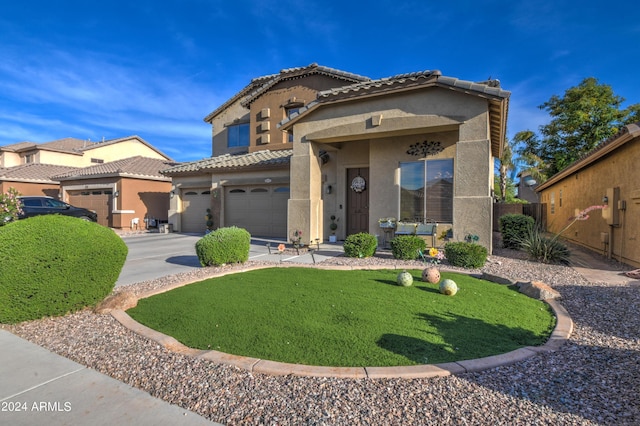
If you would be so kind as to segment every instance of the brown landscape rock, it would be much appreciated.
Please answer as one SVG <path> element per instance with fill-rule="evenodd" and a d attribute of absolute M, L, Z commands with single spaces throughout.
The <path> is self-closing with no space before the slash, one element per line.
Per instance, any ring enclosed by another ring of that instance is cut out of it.
<path fill-rule="evenodd" d="M 133 293 L 124 291 L 119 293 L 113 294 L 104 299 L 100 304 L 98 304 L 94 310 L 98 314 L 107 314 L 114 310 L 121 310 L 125 311 L 136 306 L 138 300 Z"/>
<path fill-rule="evenodd" d="M 561 297 L 560 293 L 552 288 L 548 285 L 542 282 L 538 281 L 533 281 L 529 282 L 520 282 L 517 284 L 520 292 L 528 296 L 539 300 L 552 299 L 558 299 Z"/>

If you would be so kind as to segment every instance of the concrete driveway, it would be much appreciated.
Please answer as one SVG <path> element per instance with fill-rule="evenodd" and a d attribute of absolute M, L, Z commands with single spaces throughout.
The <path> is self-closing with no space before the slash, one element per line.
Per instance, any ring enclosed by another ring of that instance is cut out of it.
<path fill-rule="evenodd" d="M 155 279 L 183 272 L 187 272 L 201 267 L 195 251 L 195 244 L 203 235 L 176 233 L 147 233 L 122 236 L 129 250 L 125 264 L 115 285 L 122 286 Z M 342 254 L 343 250 L 341 244 L 322 244 L 315 250 L 313 255 L 308 253 L 279 255 L 276 247 L 285 240 L 252 238 L 250 248 L 249 259 L 278 263 L 281 262 L 304 263 L 308 264 L 319 263 L 328 258 Z"/>

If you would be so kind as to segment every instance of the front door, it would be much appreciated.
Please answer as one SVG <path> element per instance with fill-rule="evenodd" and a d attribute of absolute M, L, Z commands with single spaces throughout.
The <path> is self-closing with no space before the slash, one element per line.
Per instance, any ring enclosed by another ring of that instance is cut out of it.
<path fill-rule="evenodd" d="M 369 190 L 368 186 L 369 182 L 369 168 L 352 168 L 347 170 L 347 235 L 363 232 L 369 232 L 369 198 L 368 196 Z"/>

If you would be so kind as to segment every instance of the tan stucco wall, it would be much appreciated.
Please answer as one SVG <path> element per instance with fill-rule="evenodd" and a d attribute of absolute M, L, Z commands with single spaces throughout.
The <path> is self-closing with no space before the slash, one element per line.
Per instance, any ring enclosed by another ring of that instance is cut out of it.
<path fill-rule="evenodd" d="M 47 196 L 58 198 L 59 192 L 59 185 L 55 184 L 42 184 L 22 182 L 15 182 L 5 181 L 0 183 L 0 193 L 6 193 L 9 188 L 14 188 L 22 195 Z"/>
<path fill-rule="evenodd" d="M 328 239 L 330 218 L 333 213 L 343 221 L 346 207 L 346 169 L 350 167 L 370 167 L 369 198 L 369 233 L 380 234 L 378 218 L 399 215 L 398 165 L 402 161 L 416 161 L 420 158 L 407 155 L 409 145 L 426 140 L 437 140 L 442 142 L 446 149 L 433 158 L 454 158 L 454 240 L 463 240 L 466 233 L 477 234 L 480 238 L 479 243 L 492 250 L 492 210 L 493 164 L 490 147 L 487 102 L 478 98 L 436 88 L 421 91 L 333 105 L 314 111 L 294 124 L 294 154 L 291 165 L 292 185 L 292 197 L 289 204 L 289 229 L 300 229 L 312 238 Z M 329 163 L 321 168 L 311 154 L 325 148 L 336 161 L 335 167 Z M 326 185 L 336 182 L 334 194 L 326 195 Z M 377 115 L 382 116 L 380 126 L 372 125 L 372 118 Z M 344 238 L 344 226 L 336 231 L 339 238 Z M 323 213 L 313 213 L 320 208 Z"/>
<path fill-rule="evenodd" d="M 15 166 L 23 164 L 24 160 L 22 158 L 18 153 L 12 152 L 2 152 L 0 155 L 0 167 L 6 167 L 6 168 Z"/>
<path fill-rule="evenodd" d="M 562 236 L 569 240 L 601 253 L 606 253 L 604 244 L 601 240 L 600 233 L 610 233 L 612 237 L 612 257 L 625 263 L 640 267 L 640 174 L 638 174 L 638 158 L 640 158 L 640 138 L 636 138 L 601 159 L 541 191 L 541 202 L 546 204 L 547 218 L 547 229 L 551 232 L 558 232 L 570 223 L 569 219 L 576 216 L 576 212 L 593 205 L 601 205 L 603 197 L 609 188 L 619 188 L 619 199 L 626 202 L 626 210 L 618 210 L 619 218 L 619 226 L 609 226 L 603 216 L 602 210 L 591 211 L 589 219 L 575 222 Z M 618 207 L 610 198 L 609 203 L 609 214 Z M 551 200 L 552 194 L 555 201 L 555 208 L 552 214 Z"/>
<path fill-rule="evenodd" d="M 118 143 L 101 146 L 85 151 L 83 156 L 84 166 L 96 165 L 90 161 L 93 158 L 104 160 L 105 163 L 135 156 L 140 156 L 157 159 L 167 159 L 167 158 L 148 146 L 135 139 L 120 141 Z"/>
<path fill-rule="evenodd" d="M 229 106 L 213 118 L 211 122 L 212 128 L 212 156 L 217 156 L 225 154 L 230 154 L 247 151 L 248 147 L 236 147 L 230 148 L 227 146 L 228 142 L 228 136 L 227 125 L 232 123 L 249 122 L 250 118 L 249 110 L 241 106 L 241 98 Z"/>

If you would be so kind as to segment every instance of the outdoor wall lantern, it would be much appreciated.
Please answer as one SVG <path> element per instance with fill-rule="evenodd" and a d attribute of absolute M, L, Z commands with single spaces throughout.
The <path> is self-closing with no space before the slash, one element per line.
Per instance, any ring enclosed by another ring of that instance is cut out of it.
<path fill-rule="evenodd" d="M 171 192 L 170 190 L 169 196 L 170 194 L 170 198 L 174 198 L 175 194 L 175 192 L 173 189 Z"/>
<path fill-rule="evenodd" d="M 120 194 L 118 193 L 120 192 L 116 190 L 113 194 L 114 197 L 118 197 Z"/>
<path fill-rule="evenodd" d="M 608 205 L 608 201 L 609 201 L 607 196 L 605 196 L 607 195 L 603 196 L 602 201 L 603 205 Z"/>
<path fill-rule="evenodd" d="M 332 185 L 327 185 L 326 190 L 326 194 L 331 194 L 332 192 Z"/>

